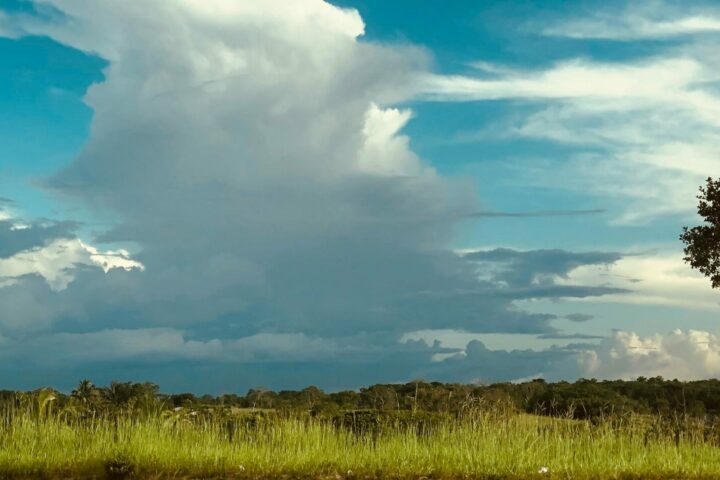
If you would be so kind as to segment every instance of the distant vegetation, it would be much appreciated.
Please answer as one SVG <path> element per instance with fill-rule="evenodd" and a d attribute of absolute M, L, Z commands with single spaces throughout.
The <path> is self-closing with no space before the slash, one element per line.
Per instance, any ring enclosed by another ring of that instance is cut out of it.
<path fill-rule="evenodd" d="M 69 396 L 49 389 L 26 392 L 3 391 L 0 395 L 0 477 L 217 478 L 487 478 L 720 478 L 720 381 L 683 382 L 641 378 L 635 381 L 594 381 L 547 383 L 540 380 L 519 384 L 470 385 L 412 382 L 402 385 L 377 385 L 363 389 L 328 394 L 313 386 L 300 391 L 250 390 L 246 395 L 198 396 L 187 394 L 164 395 L 155 384 L 114 382 L 103 388 L 83 380 Z"/>
<path fill-rule="evenodd" d="M 69 395 L 50 389 L 43 389 L 32 392 L 19 392 L 0 389 L 0 407 L 15 404 L 23 397 L 51 395 L 53 409 L 64 411 L 89 412 L 96 415 L 121 411 L 126 412 L 159 411 L 182 407 L 196 410 L 208 407 L 233 407 L 245 409 L 271 410 L 281 413 L 303 412 L 315 416 L 331 417 L 343 412 L 363 410 L 383 412 L 399 411 L 439 413 L 456 416 L 471 408 L 500 407 L 518 412 L 576 419 L 589 419 L 634 413 L 666 416 L 720 417 L 720 380 L 715 379 L 689 382 L 640 377 L 634 381 L 581 379 L 575 382 L 562 382 L 550 383 L 540 379 L 522 383 L 499 383 L 487 385 L 475 385 L 417 381 L 404 384 L 380 384 L 358 390 L 327 393 L 313 386 L 298 391 L 286 390 L 277 392 L 262 388 L 251 389 L 244 395 L 233 394 L 197 396 L 191 393 L 161 394 L 158 385 L 150 383 L 114 382 L 104 387 L 97 386 L 84 379 Z"/>

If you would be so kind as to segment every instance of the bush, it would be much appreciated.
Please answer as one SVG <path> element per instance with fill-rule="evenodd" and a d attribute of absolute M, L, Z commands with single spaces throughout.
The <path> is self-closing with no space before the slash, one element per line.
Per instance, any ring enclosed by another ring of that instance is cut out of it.
<path fill-rule="evenodd" d="M 104 464 L 105 470 L 106 478 L 113 480 L 120 480 L 128 478 L 132 476 L 135 470 L 133 465 L 124 455 L 120 455 L 108 461 Z"/>
<path fill-rule="evenodd" d="M 353 410 L 339 413 L 332 418 L 333 425 L 337 428 L 342 428 L 352 432 L 357 435 L 376 435 L 385 429 L 390 430 L 413 430 L 419 435 L 429 435 L 440 426 L 448 424 L 453 419 L 449 414 L 430 412 L 415 412 L 403 410 L 393 411 L 361 410 Z"/>

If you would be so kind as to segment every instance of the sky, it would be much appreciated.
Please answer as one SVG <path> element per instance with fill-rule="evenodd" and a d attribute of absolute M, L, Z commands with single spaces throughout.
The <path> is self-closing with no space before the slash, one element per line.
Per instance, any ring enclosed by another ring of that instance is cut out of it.
<path fill-rule="evenodd" d="M 720 375 L 720 293 L 682 261 L 681 227 L 696 224 L 697 188 L 720 168 L 720 3 L 706 2 L 341 0 L 256 1 L 232 0 L 0 0 L 0 384 L 2 388 L 73 387 L 80 379 L 154 381 L 167 392 L 242 393 L 251 388 L 292 389 L 315 385 L 330 391 L 412 380 L 482 382 L 652 376 L 690 380 Z"/>

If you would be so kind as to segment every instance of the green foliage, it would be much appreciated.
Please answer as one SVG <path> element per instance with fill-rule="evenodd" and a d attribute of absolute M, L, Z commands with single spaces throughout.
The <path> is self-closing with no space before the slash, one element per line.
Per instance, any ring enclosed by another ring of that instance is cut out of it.
<path fill-rule="evenodd" d="M 354 410 L 342 412 L 332 417 L 331 421 L 334 426 L 351 432 L 356 435 L 377 435 L 385 431 L 408 431 L 423 435 L 428 435 L 452 421 L 453 417 L 445 413 L 425 412 L 415 412 L 404 410 L 389 411 L 369 410 Z"/>
<path fill-rule="evenodd" d="M 150 383 L 113 382 L 107 387 L 97 387 L 87 380 L 82 380 L 69 396 L 51 389 L 42 389 L 31 392 L 0 391 L 0 410 L 19 407 L 30 409 L 42 416 L 55 411 L 68 418 L 87 419 L 125 415 L 139 417 L 165 414 L 169 417 L 178 416 L 236 415 L 240 412 L 259 418 L 269 415 L 302 416 L 330 419 L 365 411 L 387 418 L 404 415 L 419 419 L 422 413 L 443 414 L 458 418 L 470 418 L 482 412 L 509 413 L 519 412 L 577 419 L 591 419 L 638 414 L 708 418 L 720 417 L 720 381 L 715 379 L 689 382 L 641 377 L 633 381 L 600 381 L 592 379 L 553 383 L 537 380 L 518 384 L 502 383 L 487 385 L 469 385 L 416 381 L 405 384 L 375 385 L 355 391 L 346 391 L 328 394 L 314 386 L 302 390 L 274 392 L 265 388 L 251 389 L 246 395 L 230 394 L 214 397 L 208 395 L 197 397 L 190 393 L 167 395 L 159 393 L 157 385 Z"/>
<path fill-rule="evenodd" d="M 697 269 L 711 280 L 712 288 L 720 288 L 720 180 L 714 180 L 708 176 L 705 187 L 700 186 L 700 193 L 697 197 L 699 201 L 698 206 L 698 214 L 704 219 L 704 224 L 690 228 L 684 227 L 680 239 L 685 245 L 684 251 L 685 255 L 684 259 L 693 268 Z"/>

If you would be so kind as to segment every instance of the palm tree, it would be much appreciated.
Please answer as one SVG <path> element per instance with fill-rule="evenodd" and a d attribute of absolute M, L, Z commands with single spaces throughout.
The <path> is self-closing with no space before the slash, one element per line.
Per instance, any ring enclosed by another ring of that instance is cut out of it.
<path fill-rule="evenodd" d="M 127 405 L 134 395 L 133 396 L 132 382 L 121 382 L 113 381 L 109 386 L 102 390 L 102 394 L 105 400 L 111 405 L 116 408 L 121 408 Z"/>
<path fill-rule="evenodd" d="M 145 413 L 152 411 L 157 406 L 158 386 L 149 382 L 143 383 L 123 382 L 113 381 L 108 387 L 102 390 L 103 397 L 111 406 L 119 410 L 125 409 L 129 412 L 137 409 Z"/>
<path fill-rule="evenodd" d="M 91 381 L 87 379 L 82 379 L 79 383 L 76 388 L 72 391 L 71 396 L 78 399 L 84 404 L 86 404 L 95 399 L 98 395 L 98 390 Z"/>

